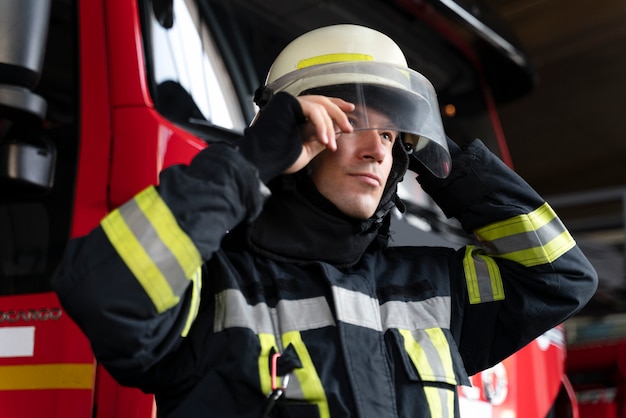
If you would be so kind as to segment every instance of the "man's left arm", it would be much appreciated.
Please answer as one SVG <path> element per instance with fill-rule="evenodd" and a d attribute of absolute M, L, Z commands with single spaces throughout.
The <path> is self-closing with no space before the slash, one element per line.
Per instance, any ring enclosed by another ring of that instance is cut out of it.
<path fill-rule="evenodd" d="M 478 244 L 467 246 L 458 252 L 451 268 L 458 279 L 455 309 L 452 314 L 462 323 L 457 329 L 453 322 L 453 333 L 457 336 L 468 372 L 472 373 L 496 363 L 522 347 L 544 332 L 560 323 L 580 310 L 592 297 L 597 287 L 597 274 L 561 221 L 549 205 L 520 177 L 487 149 L 481 141 L 476 140 L 462 149 L 453 143 L 449 143 L 453 160 L 453 170 L 447 179 L 438 179 L 427 173 L 420 174 L 418 180 L 448 216 L 458 218 L 465 230 L 474 234 Z"/>

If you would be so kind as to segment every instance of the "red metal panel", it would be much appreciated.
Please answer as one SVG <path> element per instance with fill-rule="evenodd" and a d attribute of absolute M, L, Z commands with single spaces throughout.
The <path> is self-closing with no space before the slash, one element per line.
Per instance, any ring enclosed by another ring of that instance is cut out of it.
<path fill-rule="evenodd" d="M 84 235 L 96 226 L 107 211 L 107 191 L 109 172 L 109 160 L 111 141 L 110 112 L 108 86 L 106 44 L 102 2 L 97 0 L 84 0 L 79 2 L 80 72 L 81 76 L 80 93 L 80 149 L 74 210 L 74 221 L 72 229 L 72 236 Z"/>
<path fill-rule="evenodd" d="M 105 4 L 105 20 L 108 52 L 111 102 L 112 107 L 129 106 L 153 106 L 148 90 L 146 76 L 143 44 L 137 0 L 107 0 Z"/>
<path fill-rule="evenodd" d="M 159 113 L 152 109 L 144 107 L 124 107 L 115 110 L 113 114 L 113 128 L 115 144 L 112 162 L 112 169 L 110 197 L 113 206 L 119 205 L 147 186 L 158 182 L 158 175 L 162 168 L 179 163 L 188 163 L 197 152 L 206 147 L 206 143 L 174 125 L 162 117 Z"/>
<path fill-rule="evenodd" d="M 99 365 L 97 369 L 96 397 L 95 402 L 97 407 L 95 418 L 156 418 L 156 406 L 153 396 L 145 394 L 138 389 L 125 387 L 120 386 L 103 367 Z"/>
<path fill-rule="evenodd" d="M 93 397 L 95 365 L 88 341 L 73 321 L 62 310 L 54 292 L 19 296 L 0 297 L 0 409 L 2 418 L 34 418 L 49 417 L 82 418 L 91 416 Z"/>
<path fill-rule="evenodd" d="M 467 417 L 488 416 L 494 418 L 522 417 L 527 418 L 543 418 L 547 415 L 555 401 L 561 385 L 564 371 L 565 349 L 562 328 L 558 327 L 541 336 L 519 351 L 492 368 L 471 377 L 473 388 L 460 387 L 461 403 L 461 417 Z"/>

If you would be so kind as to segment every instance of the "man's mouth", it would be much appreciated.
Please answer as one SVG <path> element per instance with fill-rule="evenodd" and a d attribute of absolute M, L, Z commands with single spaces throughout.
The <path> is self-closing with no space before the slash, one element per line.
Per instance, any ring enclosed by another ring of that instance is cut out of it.
<path fill-rule="evenodd" d="M 360 179 L 364 182 L 376 187 L 380 187 L 382 183 L 381 178 L 376 175 L 372 173 L 366 172 L 361 172 L 357 173 L 350 174 L 352 175 L 350 176 L 355 177 Z"/>

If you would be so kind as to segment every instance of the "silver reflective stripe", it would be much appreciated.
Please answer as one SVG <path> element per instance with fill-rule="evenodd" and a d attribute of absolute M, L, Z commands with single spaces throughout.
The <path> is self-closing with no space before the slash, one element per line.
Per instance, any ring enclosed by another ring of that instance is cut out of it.
<path fill-rule="evenodd" d="M 246 328 L 252 330 L 256 335 L 261 333 L 275 335 L 272 324 L 270 313 L 266 304 L 258 304 L 254 306 L 248 305 L 243 295 L 239 290 L 229 289 L 215 295 L 216 305 L 214 323 L 214 331 L 219 332 L 231 328 Z"/>
<path fill-rule="evenodd" d="M 494 239 L 490 241 L 485 247 L 486 251 L 493 254 L 506 254 L 542 246 L 560 235 L 566 230 L 559 218 L 553 218 L 551 221 L 536 230 L 525 231 L 517 234 Z"/>
<path fill-rule="evenodd" d="M 331 326 L 336 326 L 330 308 L 324 297 L 320 297 L 298 300 L 283 300 L 279 302 L 276 308 L 269 308 L 266 303 L 260 303 L 256 305 L 249 305 L 241 291 L 234 289 L 228 289 L 216 294 L 216 308 L 214 324 L 214 331 L 219 332 L 225 329 L 238 327 L 252 330 L 255 334 L 264 333 L 278 336 L 284 333 L 292 331 L 301 331 Z M 275 318 L 279 329 L 275 330 L 272 321 L 273 316 Z"/>
<path fill-rule="evenodd" d="M 575 246 L 574 240 L 549 204 L 545 203 L 531 213 L 520 215 L 494 223 L 478 229 L 474 232 L 484 248 L 486 253 L 514 261 L 527 267 L 535 266 L 552 262 Z"/>
<path fill-rule="evenodd" d="M 278 304 L 276 310 L 283 315 L 279 315 L 279 325 L 283 333 L 294 331 L 303 331 L 313 329 L 317 329 L 330 326 L 335 326 L 336 324 L 329 306 L 324 296 L 306 299 L 296 300 L 281 300 Z"/>
<path fill-rule="evenodd" d="M 139 206 L 136 200 L 132 199 L 119 208 L 119 212 L 126 223 L 149 257 L 159 270 L 171 288 L 173 294 L 180 297 L 190 283 L 186 275 L 176 257 L 163 242 Z"/>
<path fill-rule="evenodd" d="M 334 300 L 338 320 L 346 323 L 363 327 L 379 331 L 383 331 L 380 308 L 377 300 L 365 294 L 358 292 L 334 286 L 332 290 L 335 301 Z"/>
<path fill-rule="evenodd" d="M 398 328 L 410 330 L 432 328 L 444 328 L 449 329 L 451 320 L 451 298 L 448 296 L 440 296 L 420 301 L 407 302 L 393 301 L 384 303 L 380 308 L 383 329 L 385 330 Z"/>
<path fill-rule="evenodd" d="M 473 253 L 473 259 L 477 277 L 476 284 L 480 298 L 480 302 L 490 302 L 495 300 L 491 277 L 489 273 L 489 267 L 487 264 L 486 260 L 479 257 L 476 257 L 476 253 Z"/>
<path fill-rule="evenodd" d="M 331 311 L 325 298 L 320 297 L 298 300 L 281 300 L 275 308 L 270 308 L 264 303 L 249 305 L 240 290 L 228 289 L 216 295 L 216 310 L 214 331 L 218 332 L 228 328 L 240 327 L 249 329 L 256 333 L 263 333 L 277 335 L 292 331 L 302 331 L 336 325 Z M 450 328 L 450 296 L 435 297 L 421 301 L 407 302 L 391 301 L 379 306 L 377 300 L 362 293 L 338 287 L 333 287 L 337 312 L 337 319 L 343 322 L 382 332 L 393 328 L 409 329 Z M 275 330 L 274 323 L 279 329 Z"/>

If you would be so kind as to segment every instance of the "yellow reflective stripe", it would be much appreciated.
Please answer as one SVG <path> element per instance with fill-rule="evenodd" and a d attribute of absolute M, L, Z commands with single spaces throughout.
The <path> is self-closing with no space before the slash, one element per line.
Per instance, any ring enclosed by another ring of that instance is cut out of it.
<path fill-rule="evenodd" d="M 67 364 L 52 364 L 0 366 L 0 390 L 4 391 L 13 390 L 37 390 L 60 389 L 93 389 L 95 368 L 95 364 L 80 364 L 69 363 Z"/>
<path fill-rule="evenodd" d="M 535 210 L 527 214 L 520 215 L 494 223 L 476 230 L 477 234 L 487 241 L 494 241 L 501 238 L 536 230 L 550 222 L 556 215 L 547 203 L 545 203 Z"/>
<path fill-rule="evenodd" d="M 431 417 L 443 417 L 442 412 L 443 414 L 438 388 L 425 386 L 424 391 L 426 395 L 427 402 L 428 402 L 431 414 Z"/>
<path fill-rule="evenodd" d="M 423 382 L 444 382 L 455 388 L 457 384 L 448 342 L 442 329 L 438 328 L 411 331 L 403 329 L 398 330 L 403 338 L 405 350 L 416 368 Z M 454 389 L 448 389 L 429 386 L 427 384 L 423 386 L 432 417 L 452 417 L 454 412 Z"/>
<path fill-rule="evenodd" d="M 373 61 L 373 56 L 367 54 L 353 53 L 334 53 L 332 54 L 327 54 L 309 58 L 299 61 L 297 65 L 297 69 L 301 69 L 316 65 L 323 64 L 339 62 L 367 61 Z"/>
<path fill-rule="evenodd" d="M 481 254 L 481 250 L 469 244 L 466 248 L 463 264 L 466 280 L 469 299 L 470 304 L 475 304 L 499 300 L 503 300 L 505 298 L 501 275 L 499 268 L 495 260 L 488 256 Z"/>
<path fill-rule="evenodd" d="M 162 241 L 172 253 L 185 273 L 185 277 L 190 278 L 202 262 L 199 252 L 189 237 L 180 227 L 171 211 L 162 200 L 155 188 L 151 186 L 146 189 L 135 197 L 138 205 L 153 227 Z"/>
<path fill-rule="evenodd" d="M 272 390 L 270 364 L 270 354 L 273 348 L 276 352 L 278 351 L 275 336 L 272 334 L 259 333 L 258 336 L 261 348 L 258 363 L 260 383 L 262 393 L 269 394 Z"/>
<path fill-rule="evenodd" d="M 144 289 L 159 313 L 163 312 L 169 308 L 176 305 L 180 299 L 174 295 L 166 279 L 144 249 L 141 244 L 135 237 L 118 210 L 117 209 L 112 212 L 102 221 L 101 225 L 110 241 L 120 256 Z"/>
<path fill-rule="evenodd" d="M 180 336 L 186 337 L 198 313 L 200 304 L 200 295 L 202 286 L 201 273 L 201 267 L 198 267 L 196 271 L 191 278 L 192 282 L 192 294 L 190 304 L 189 314 L 188 314 L 184 328 Z"/>
<path fill-rule="evenodd" d="M 181 295 L 186 288 L 195 271 L 202 264 L 200 254 L 188 235 L 179 227 L 173 215 L 167 206 L 161 199 L 154 187 L 150 186 L 141 192 L 132 200 L 112 212 L 100 223 L 108 238 L 124 262 L 139 282 L 159 313 L 163 312 L 179 303 Z"/>
<path fill-rule="evenodd" d="M 435 387 L 424 387 L 424 389 L 431 414 L 431 417 L 452 418 L 454 415 L 454 391 Z"/>
<path fill-rule="evenodd" d="M 417 343 L 410 330 L 398 329 L 399 333 L 403 336 L 404 346 L 407 353 L 421 376 L 433 376 L 433 371 L 429 362 L 421 346 Z"/>
<path fill-rule="evenodd" d="M 320 379 L 316 371 L 309 353 L 301 337 L 300 331 L 292 331 L 283 334 L 282 339 L 285 347 L 292 343 L 294 347 L 303 367 L 295 370 L 294 371 L 300 385 L 301 390 L 304 397 L 308 402 L 315 403 L 319 409 L 320 418 L 330 418 L 330 413 L 327 399 Z M 289 386 L 286 393 L 289 398 Z"/>
<path fill-rule="evenodd" d="M 445 382 L 451 385 L 457 385 L 449 344 L 441 328 L 431 328 L 424 330 L 416 330 L 412 331 L 404 329 L 398 329 L 403 338 L 405 349 L 411 360 L 415 366 L 422 380 L 427 381 Z"/>
<path fill-rule="evenodd" d="M 576 245 L 576 243 L 549 204 L 545 203 L 532 212 L 501 221 L 476 230 L 475 234 L 489 252 L 499 257 L 508 259 L 529 267 L 552 262 Z"/>

